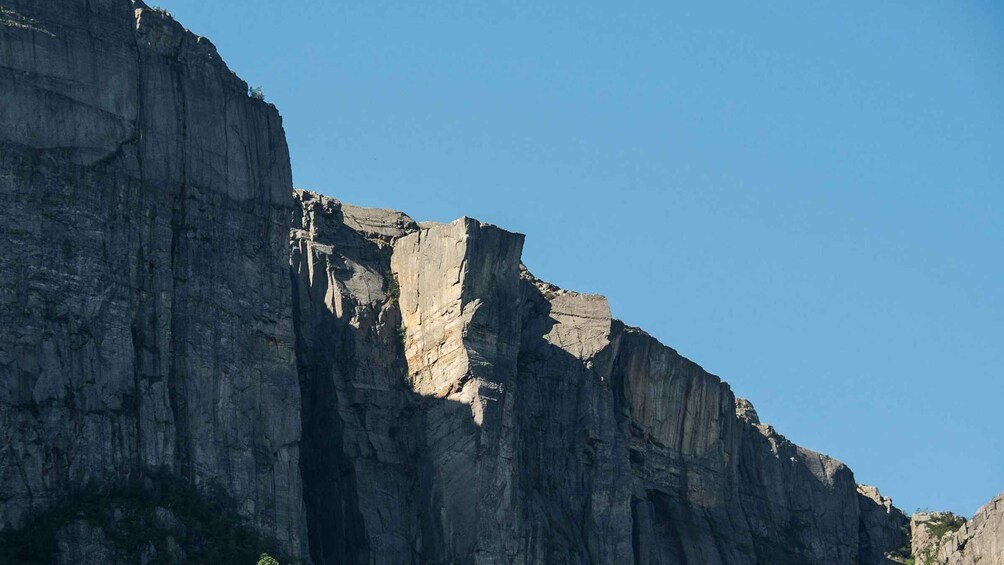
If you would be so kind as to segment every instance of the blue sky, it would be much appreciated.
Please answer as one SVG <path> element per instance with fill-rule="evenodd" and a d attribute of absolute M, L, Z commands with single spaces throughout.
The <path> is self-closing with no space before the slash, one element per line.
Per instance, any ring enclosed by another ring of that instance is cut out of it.
<path fill-rule="evenodd" d="M 244 1 L 160 0 L 187 27 L 212 39 L 232 68 L 280 108 L 288 137 L 296 183 L 355 204 L 402 209 L 417 219 L 446 220 L 467 215 L 527 234 L 524 261 L 537 275 L 568 288 L 607 295 L 617 317 L 645 329 L 731 383 L 737 395 L 752 399 L 762 418 L 794 441 L 838 458 L 852 467 L 859 482 L 877 485 L 903 509 L 949 509 L 968 515 L 1004 488 L 1004 6 L 998 2 L 724 2 L 720 3 L 467 1 L 407 2 Z"/>

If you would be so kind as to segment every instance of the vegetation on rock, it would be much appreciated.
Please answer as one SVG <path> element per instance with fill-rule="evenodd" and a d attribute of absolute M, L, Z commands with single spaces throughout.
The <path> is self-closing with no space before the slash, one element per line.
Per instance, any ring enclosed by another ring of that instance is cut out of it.
<path fill-rule="evenodd" d="M 109 488 L 91 486 L 70 494 L 63 502 L 38 515 L 22 529 L 0 534 L 0 563 L 47 564 L 58 562 L 59 540 L 76 524 L 84 524 L 101 536 L 101 543 L 107 542 L 114 559 L 123 562 L 166 563 L 182 558 L 185 562 L 246 565 L 266 556 L 273 561 L 257 561 L 269 565 L 278 565 L 278 561 L 268 555 L 280 555 L 277 542 L 258 534 L 237 511 L 237 503 L 217 484 L 200 489 L 167 474 L 156 473 L 126 485 Z"/>

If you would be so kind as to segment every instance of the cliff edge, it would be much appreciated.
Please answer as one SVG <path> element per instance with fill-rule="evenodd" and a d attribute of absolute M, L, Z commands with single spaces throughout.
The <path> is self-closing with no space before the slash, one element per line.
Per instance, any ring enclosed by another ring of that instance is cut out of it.
<path fill-rule="evenodd" d="M 215 535 L 240 533 L 208 523 L 212 515 L 244 516 L 251 531 L 273 539 L 285 554 L 306 557 L 307 538 L 299 458 L 300 404 L 288 260 L 291 177 L 288 150 L 276 108 L 248 96 L 247 85 L 228 69 L 209 40 L 191 34 L 163 12 L 129 0 L 50 1 L 14 0 L 0 6 L 0 236 L 5 244 L 0 263 L 0 533 L 28 529 L 18 542 L 53 535 L 39 555 L 17 557 L 49 563 L 58 548 L 65 562 L 87 561 L 78 549 L 113 562 L 187 553 L 193 561 L 212 558 L 198 531 L 179 532 L 180 511 Z M 200 507 L 195 492 L 221 492 L 210 507 Z M 132 533 L 149 532 L 149 547 L 135 540 Z M 83 504 L 91 500 L 121 499 L 121 504 Z"/>

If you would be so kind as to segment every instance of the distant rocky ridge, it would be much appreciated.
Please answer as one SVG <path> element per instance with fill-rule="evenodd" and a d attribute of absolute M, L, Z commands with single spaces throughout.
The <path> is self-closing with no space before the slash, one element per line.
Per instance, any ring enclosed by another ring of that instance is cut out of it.
<path fill-rule="evenodd" d="M 978 510 L 971 520 L 967 520 L 946 512 L 919 512 L 911 517 L 912 542 L 912 552 L 918 565 L 1004 565 L 1004 492 Z"/>
<path fill-rule="evenodd" d="M 287 147 L 278 113 L 227 68 L 210 42 L 186 31 L 167 14 L 133 0 L 13 0 L 0 6 L 0 233 L 7 244 L 0 259 L 0 563 L 245 563 L 267 550 L 285 561 L 329 565 L 339 563 L 877 564 L 904 561 L 911 552 L 908 519 L 874 488 L 857 485 L 849 468 L 831 458 L 797 446 L 760 421 L 751 403 L 734 397 L 728 385 L 644 332 L 615 320 L 604 297 L 567 291 L 535 278 L 521 262 L 523 236 L 466 217 L 447 224 L 419 224 L 401 212 L 358 208 L 312 192 L 292 189 Z M 957 531 L 921 548 L 945 564 L 1000 559 L 1002 505 L 997 499 Z"/>

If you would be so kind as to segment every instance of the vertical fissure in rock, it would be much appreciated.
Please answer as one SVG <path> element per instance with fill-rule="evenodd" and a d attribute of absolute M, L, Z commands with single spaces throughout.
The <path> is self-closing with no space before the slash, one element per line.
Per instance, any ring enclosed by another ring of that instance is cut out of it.
<path fill-rule="evenodd" d="M 350 394 L 347 385 L 355 380 L 358 369 L 356 331 L 348 321 L 353 316 L 345 311 L 340 319 L 325 303 L 325 295 L 340 291 L 326 286 L 335 283 L 326 259 L 314 245 L 314 236 L 321 237 L 321 231 L 315 224 L 328 220 L 320 206 L 313 210 L 307 202 L 302 209 L 294 212 L 294 232 L 301 226 L 306 235 L 292 239 L 289 271 L 292 293 L 295 353 L 301 396 L 301 454 L 300 465 L 307 521 L 309 552 L 315 565 L 336 565 L 344 563 L 366 563 L 371 551 L 364 520 L 361 514 L 355 463 L 345 452 L 346 431 L 342 410 L 355 410 L 350 399 L 341 397 L 340 387 Z"/>
<path fill-rule="evenodd" d="M 172 206 L 171 233 L 171 274 L 172 278 L 171 307 L 171 361 L 168 384 L 170 403 L 174 418 L 176 447 L 175 452 L 180 473 L 189 480 L 194 480 L 191 458 L 189 426 L 187 376 L 187 333 L 185 329 L 188 323 L 187 310 L 193 306 L 184 302 L 184 288 L 187 283 L 188 252 L 187 231 L 188 182 L 187 135 L 187 97 L 181 78 L 181 70 L 173 64 L 172 75 L 179 104 L 178 126 L 179 134 L 180 176 Z"/>
<path fill-rule="evenodd" d="M 143 376 L 143 361 L 147 348 L 146 339 L 156 339 L 156 317 L 160 314 L 156 307 L 157 299 L 154 280 L 156 276 L 152 259 L 147 258 L 143 247 L 149 244 L 140 235 L 133 243 L 136 247 L 136 271 L 138 280 L 135 285 L 138 290 L 139 297 L 134 307 L 132 326 L 133 352 L 133 383 L 135 399 L 135 408 L 134 412 L 136 441 L 135 474 L 139 477 L 147 460 L 145 458 L 142 410 L 143 397 L 141 383 Z M 144 181 L 143 152 L 140 147 L 143 137 L 144 119 L 146 108 L 143 94 L 145 73 L 139 41 L 134 26 L 132 47 L 135 51 L 137 75 L 136 80 L 136 115 L 134 123 L 133 143 L 136 147 L 135 156 L 137 167 L 137 184 L 142 185 Z M 118 204 L 129 199 L 133 191 L 131 183 L 127 181 L 124 188 L 125 194 L 119 194 Z M 155 210 L 147 227 L 152 231 L 156 226 L 157 214 Z M 160 348 L 155 346 L 157 352 L 156 367 L 160 367 Z M 150 313 L 146 312 L 148 302 L 152 303 Z M 87 0 L 87 9 L 90 14 L 90 0 Z M 144 323 L 143 317 L 147 317 L 147 323 Z M 149 278 L 143 275 L 148 272 Z M 151 332 L 149 336 L 144 332 Z M 167 375 L 158 375 L 162 378 Z"/>

